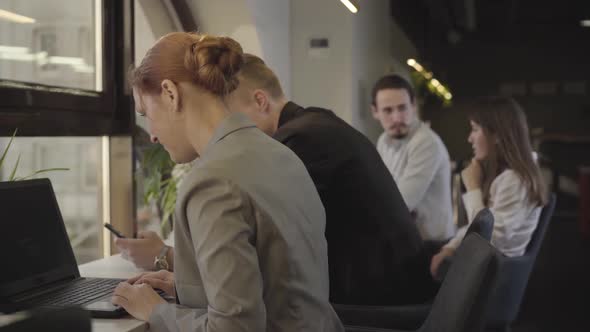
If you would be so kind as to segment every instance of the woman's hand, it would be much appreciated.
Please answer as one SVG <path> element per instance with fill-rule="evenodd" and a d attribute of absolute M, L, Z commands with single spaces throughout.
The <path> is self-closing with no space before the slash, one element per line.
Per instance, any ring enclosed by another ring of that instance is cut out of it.
<path fill-rule="evenodd" d="M 482 182 L 482 168 L 480 162 L 474 158 L 473 158 L 468 166 L 461 172 L 461 176 L 464 184 L 467 190 L 468 191 L 472 191 L 481 188 Z"/>
<path fill-rule="evenodd" d="M 129 284 L 136 285 L 146 284 L 150 286 L 155 289 L 160 289 L 164 291 L 168 296 L 176 297 L 174 273 L 170 272 L 166 270 L 162 270 L 155 272 L 149 272 L 143 273 L 135 277 L 128 280 L 127 281 Z"/>
<path fill-rule="evenodd" d="M 439 252 L 439 253 L 433 256 L 431 262 L 430 269 L 431 275 L 435 280 L 441 263 L 443 262 L 446 257 L 449 257 L 453 255 L 455 250 L 452 248 L 442 248 Z"/>
<path fill-rule="evenodd" d="M 132 285 L 126 282 L 121 282 L 115 290 L 111 300 L 113 304 L 121 306 L 130 314 L 139 320 L 148 321 L 155 307 L 159 304 L 167 302 L 154 291 L 152 287 L 147 284 Z"/>
<path fill-rule="evenodd" d="M 136 267 L 148 270 L 154 270 L 154 259 L 160 252 L 165 245 L 165 244 L 156 232 L 149 231 L 140 231 L 137 238 L 115 238 L 114 242 L 124 259 L 131 261 Z"/>

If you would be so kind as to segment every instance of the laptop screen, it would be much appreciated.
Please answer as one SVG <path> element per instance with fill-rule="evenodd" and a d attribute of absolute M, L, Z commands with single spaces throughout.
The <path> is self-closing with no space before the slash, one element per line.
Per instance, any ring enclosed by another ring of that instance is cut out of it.
<path fill-rule="evenodd" d="M 79 276 L 78 269 L 57 202 L 50 181 L 46 179 L 32 180 L 0 183 L 0 253 L 2 268 L 0 275 L 0 297 L 12 295 L 59 280 L 66 278 Z"/>

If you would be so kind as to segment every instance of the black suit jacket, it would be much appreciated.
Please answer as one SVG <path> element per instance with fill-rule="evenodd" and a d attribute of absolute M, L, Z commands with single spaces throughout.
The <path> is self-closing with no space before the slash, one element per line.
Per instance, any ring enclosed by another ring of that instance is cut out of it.
<path fill-rule="evenodd" d="M 290 101 L 282 110 L 275 138 L 292 149 L 304 163 L 314 182 L 326 211 L 326 237 L 328 244 L 328 256 L 330 276 L 330 300 L 335 303 L 378 304 L 389 301 L 384 297 L 395 296 L 395 288 L 406 281 L 403 263 L 417 256 L 422 247 L 422 241 L 416 226 L 391 174 L 386 167 L 373 144 L 365 136 L 328 110 L 314 107 L 304 109 Z"/>

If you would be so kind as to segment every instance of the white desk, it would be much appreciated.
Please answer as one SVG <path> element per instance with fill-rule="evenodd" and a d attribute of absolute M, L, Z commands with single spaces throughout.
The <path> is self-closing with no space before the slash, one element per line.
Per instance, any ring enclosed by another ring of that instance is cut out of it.
<path fill-rule="evenodd" d="M 136 275 L 142 271 L 134 267 L 133 264 L 125 260 L 118 255 L 115 255 L 110 257 L 87 263 L 79 266 L 80 274 L 84 277 L 119 278 L 129 278 Z M 130 316 L 116 319 L 92 319 L 92 332 L 143 332 L 147 330 L 147 323 L 135 319 Z"/>

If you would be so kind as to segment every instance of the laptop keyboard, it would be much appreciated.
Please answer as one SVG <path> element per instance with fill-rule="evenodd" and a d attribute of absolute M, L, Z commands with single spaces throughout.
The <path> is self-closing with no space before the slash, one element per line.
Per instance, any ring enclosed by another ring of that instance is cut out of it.
<path fill-rule="evenodd" d="M 31 305 L 36 306 L 59 306 L 80 305 L 105 296 L 111 294 L 120 282 L 125 281 L 120 279 L 108 279 L 86 278 L 81 280 L 56 291 L 42 296 L 33 300 Z"/>

